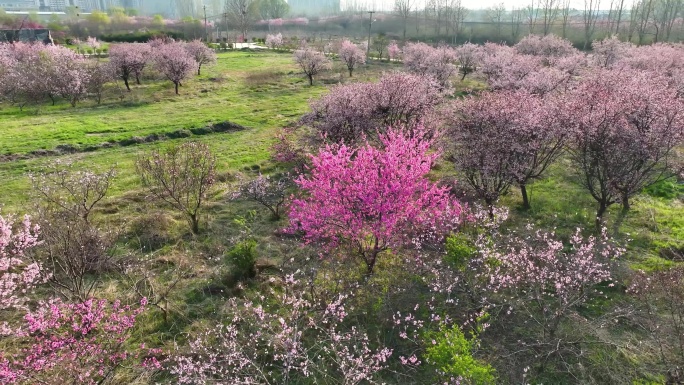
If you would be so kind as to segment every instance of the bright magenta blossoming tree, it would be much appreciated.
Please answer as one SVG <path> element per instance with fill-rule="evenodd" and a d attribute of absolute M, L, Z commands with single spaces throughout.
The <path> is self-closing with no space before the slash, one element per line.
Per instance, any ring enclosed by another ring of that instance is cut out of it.
<path fill-rule="evenodd" d="M 441 232 L 452 230 L 459 224 L 463 210 L 461 204 L 450 196 L 445 187 L 440 187 L 430 181 L 426 176 L 438 154 L 430 152 L 431 140 L 422 139 L 421 130 L 417 131 L 413 137 L 392 129 L 379 137 L 383 148 L 377 149 L 368 143 L 356 149 L 345 145 L 328 145 L 313 156 L 310 175 L 300 177 L 296 182 L 307 194 L 294 200 L 291 206 L 290 216 L 292 230 L 303 231 L 306 242 L 322 242 L 328 250 L 343 244 L 364 261 L 368 274 L 372 274 L 379 255 L 386 250 L 410 244 L 425 230 Z"/>

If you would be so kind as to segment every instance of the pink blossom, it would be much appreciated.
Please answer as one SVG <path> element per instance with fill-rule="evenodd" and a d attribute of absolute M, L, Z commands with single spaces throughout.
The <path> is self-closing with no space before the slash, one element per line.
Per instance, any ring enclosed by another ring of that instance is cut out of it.
<path fill-rule="evenodd" d="M 343 144 L 327 145 L 316 155 L 312 155 L 312 165 L 309 176 L 302 175 L 296 182 L 306 195 L 293 201 L 290 210 L 291 231 L 302 231 L 307 242 L 321 242 L 328 251 L 342 244 L 363 260 L 370 275 L 380 253 L 390 248 L 396 248 L 410 244 L 415 234 L 432 229 L 448 232 L 460 224 L 462 207 L 458 201 L 449 196 L 446 188 L 437 186 L 428 180 L 426 176 L 438 154 L 428 152 L 433 141 L 422 138 L 420 127 L 412 137 L 393 129 L 379 136 L 383 149 L 378 149 L 367 143 L 357 148 Z"/>

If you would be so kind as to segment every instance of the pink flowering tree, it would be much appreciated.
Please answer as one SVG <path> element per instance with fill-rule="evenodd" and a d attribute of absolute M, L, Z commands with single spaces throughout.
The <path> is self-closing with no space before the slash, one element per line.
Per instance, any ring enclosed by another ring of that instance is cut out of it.
<path fill-rule="evenodd" d="M 11 309 L 23 308 L 29 295 L 36 286 L 45 281 L 41 274 L 42 268 L 40 264 L 28 260 L 25 253 L 39 244 L 38 238 L 39 226 L 32 224 L 28 216 L 24 217 L 20 224 L 15 223 L 12 217 L 7 218 L 0 216 L 0 312 Z M 0 335 L 3 328 L 0 324 Z"/>
<path fill-rule="evenodd" d="M 455 64 L 458 59 L 456 53 L 452 48 L 445 46 L 434 48 L 424 43 L 408 43 L 403 50 L 403 60 L 405 68 L 410 72 L 416 74 L 426 77 L 431 77 L 438 82 L 443 89 L 448 89 L 451 84 L 450 78 L 457 73 L 457 68 Z"/>
<path fill-rule="evenodd" d="M 69 101 L 72 107 L 75 107 L 78 102 L 86 97 L 88 92 L 88 85 L 90 82 L 90 73 L 87 66 L 88 61 L 71 50 L 61 47 L 53 46 L 44 52 L 49 55 L 50 59 L 48 70 L 44 75 L 47 81 L 50 85 L 51 93 L 58 95 Z"/>
<path fill-rule="evenodd" d="M 183 81 L 193 74 L 198 66 L 196 61 L 184 47 L 181 43 L 175 42 L 161 45 L 154 49 L 153 54 L 156 67 L 164 76 L 174 84 L 176 95 L 179 95 L 179 87 Z"/>
<path fill-rule="evenodd" d="M 177 377 L 180 384 L 205 384 L 228 379 L 234 384 L 280 384 L 327 381 L 332 378 L 339 379 L 341 383 L 349 385 L 375 383 L 378 373 L 385 369 L 393 351 L 385 347 L 374 347 L 371 339 L 360 327 L 347 325 L 348 295 L 340 294 L 325 302 L 310 295 L 308 282 L 300 281 L 293 275 L 287 275 L 281 279 L 271 278 L 268 283 L 280 285 L 283 290 L 271 290 L 255 301 L 233 298 L 224 306 L 228 323 L 214 327 L 199 334 L 187 347 L 174 352 L 171 358 L 171 373 Z"/>
<path fill-rule="evenodd" d="M 184 47 L 188 54 L 194 59 L 197 66 L 197 76 L 201 75 L 201 69 L 203 65 L 208 65 L 215 64 L 217 60 L 216 54 L 214 50 L 209 47 L 200 40 L 193 40 L 193 41 L 186 43 Z"/>
<path fill-rule="evenodd" d="M 87 64 L 85 70 L 88 74 L 87 79 L 86 88 L 88 92 L 95 97 L 97 104 L 101 104 L 106 84 L 115 80 L 115 72 L 111 64 L 99 61 Z"/>
<path fill-rule="evenodd" d="M 265 42 L 267 46 L 271 49 L 275 49 L 276 50 L 281 48 L 284 44 L 283 37 L 281 33 L 277 33 L 279 34 L 268 34 Z"/>
<path fill-rule="evenodd" d="M 492 89 L 497 90 L 524 90 L 542 96 L 555 91 L 563 91 L 573 78 L 577 76 L 585 66 L 585 57 L 581 53 L 567 56 L 544 56 L 519 53 L 516 49 L 502 45 L 488 43 L 482 49 L 483 53 L 479 70 L 484 76 Z"/>
<path fill-rule="evenodd" d="M 513 184 L 520 186 L 524 208 L 530 207 L 526 186 L 533 180 L 541 178 L 546 170 L 561 154 L 567 136 L 561 129 L 554 116 L 555 104 L 551 101 L 544 102 L 538 97 L 523 91 L 510 92 L 500 91 L 487 93 L 455 102 L 453 107 L 454 115 L 450 125 L 455 138 L 455 154 L 454 158 L 457 168 L 464 173 L 465 179 L 478 195 L 491 209 L 501 194 L 506 193 Z"/>
<path fill-rule="evenodd" d="M 109 51 L 110 55 L 110 62 L 119 78 L 123 81 L 128 91 L 130 91 L 129 80 L 134 77 L 139 85 L 140 76 L 150 59 L 151 49 L 148 44 L 134 43 L 127 44 L 116 44 L 111 46 Z"/>
<path fill-rule="evenodd" d="M 629 42 L 622 42 L 615 34 L 602 40 L 595 40 L 592 44 L 592 63 L 598 67 L 607 68 L 611 68 L 627 57 L 634 48 L 633 44 Z"/>
<path fill-rule="evenodd" d="M 461 80 L 464 80 L 467 75 L 471 73 L 475 72 L 481 60 L 481 49 L 478 45 L 470 43 L 465 43 L 455 49 L 456 55 L 458 59 L 458 70 L 462 75 Z"/>
<path fill-rule="evenodd" d="M 294 59 L 296 63 L 309 80 L 309 84 L 313 86 L 313 81 L 314 77 L 323 71 L 328 70 L 332 68 L 332 62 L 322 53 L 316 51 L 309 47 L 304 47 L 294 52 Z"/>
<path fill-rule="evenodd" d="M 334 143 L 342 141 L 348 144 L 356 143 L 363 140 L 364 136 L 370 138 L 390 127 L 401 127 L 411 130 L 421 122 L 426 123 L 432 119 L 436 108 L 444 100 L 437 83 L 415 75 L 403 73 L 384 74 L 378 83 L 357 83 L 334 86 L 329 94 L 311 104 L 311 112 L 302 117 L 300 123 L 314 128 L 316 135 Z"/>
<path fill-rule="evenodd" d="M 338 55 L 341 60 L 345 63 L 349 72 L 349 76 L 351 77 L 354 70 L 357 66 L 366 63 L 366 56 L 365 51 L 355 44 L 348 40 L 344 40 L 341 45 L 338 51 Z"/>
<path fill-rule="evenodd" d="M 421 231 L 434 228 L 438 232 L 447 233 L 457 227 L 461 220 L 462 206 L 458 201 L 449 196 L 447 189 L 431 182 L 426 176 L 438 154 L 430 152 L 431 140 L 421 139 L 420 131 L 411 137 L 395 129 L 379 136 L 383 149 L 376 148 L 367 143 L 359 147 L 350 147 L 344 144 L 328 145 L 313 157 L 309 176 L 302 175 L 296 182 L 305 193 L 292 202 L 290 209 L 291 231 L 302 232 L 307 243 L 320 243 L 329 251 L 339 246 L 347 247 L 350 253 L 365 262 L 367 274 L 371 275 L 379 256 L 388 249 L 395 249 L 412 244 Z"/>
<path fill-rule="evenodd" d="M 519 41 L 515 46 L 516 51 L 521 54 L 546 57 L 564 57 L 576 55 L 579 51 L 574 47 L 570 41 L 552 34 L 544 36 L 534 35 L 530 34 Z"/>
<path fill-rule="evenodd" d="M 392 40 L 394 41 L 391 41 L 387 48 L 388 56 L 389 60 L 391 61 L 395 60 L 399 60 L 402 52 L 396 41 Z"/>
<path fill-rule="evenodd" d="M 105 300 L 90 299 L 81 303 L 69 304 L 56 300 L 43 306 L 37 311 L 28 313 L 24 318 L 26 323 L 25 330 L 18 338 L 22 340 L 25 347 L 17 354 L 5 356 L 0 365 L 0 383 L 27 384 L 63 382 L 96 385 L 111 379 L 119 368 L 137 361 L 157 368 L 160 364 L 149 354 L 159 352 L 142 348 L 135 349 L 130 346 L 132 330 L 135 326 L 136 319 L 145 308 L 147 301 L 143 299 L 139 307 L 124 306 L 119 302 L 110 303 Z"/>
<path fill-rule="evenodd" d="M 615 203 L 622 203 L 624 211 L 630 208 L 629 199 L 646 187 L 668 176 L 674 148 L 682 143 L 684 111 L 682 100 L 677 97 L 677 90 L 667 86 L 669 80 L 649 72 L 632 72 L 630 77 L 620 71 L 602 70 L 585 79 L 567 98 L 567 104 L 562 110 L 562 120 L 564 127 L 573 137 L 570 153 L 581 183 L 598 203 L 597 226 L 609 206 Z"/>

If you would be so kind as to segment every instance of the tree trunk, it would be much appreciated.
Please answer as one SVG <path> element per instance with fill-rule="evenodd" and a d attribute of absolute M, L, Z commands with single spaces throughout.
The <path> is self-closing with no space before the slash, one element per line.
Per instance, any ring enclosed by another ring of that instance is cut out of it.
<path fill-rule="evenodd" d="M 366 277 L 369 277 L 373 275 L 373 272 L 374 266 L 377 260 L 377 252 L 373 252 L 373 253 L 370 260 L 365 261 L 367 266 Z"/>
<path fill-rule="evenodd" d="M 201 64 L 198 65 L 198 70 L 197 75 L 200 76 L 201 74 Z"/>
<path fill-rule="evenodd" d="M 349 69 L 349 77 L 352 77 L 353 69 Z"/>
<path fill-rule="evenodd" d="M 131 91 L 128 80 L 128 78 L 125 78 L 123 79 L 126 87 L 129 92 Z"/>
<path fill-rule="evenodd" d="M 600 231 L 603 223 L 603 217 L 605 213 L 607 210 L 607 204 L 604 202 L 599 202 L 599 208 L 597 212 L 596 221 L 596 225 L 597 231 L 601 232 Z"/>
<path fill-rule="evenodd" d="M 192 231 L 194 235 L 199 234 L 199 219 L 197 218 L 197 214 L 195 214 L 190 216 Z"/>
<path fill-rule="evenodd" d="M 631 207 L 629 202 L 629 198 L 626 194 L 624 197 L 623 195 L 622 201 L 623 211 L 629 211 Z"/>
<path fill-rule="evenodd" d="M 178 82 L 174 82 L 175 88 L 175 94 L 178 95 L 179 95 L 179 84 Z"/>
<path fill-rule="evenodd" d="M 309 79 L 310 86 L 314 85 L 313 84 L 313 75 L 307 75 Z"/>
<path fill-rule="evenodd" d="M 525 210 L 529 210 L 531 208 L 527 191 L 526 186 L 524 183 L 521 183 L 520 186 L 521 193 L 523 201 L 523 207 Z"/>
<path fill-rule="evenodd" d="M 139 77 L 139 76 L 137 73 L 135 77 L 136 79 L 136 84 L 139 85 L 141 84 Z"/>

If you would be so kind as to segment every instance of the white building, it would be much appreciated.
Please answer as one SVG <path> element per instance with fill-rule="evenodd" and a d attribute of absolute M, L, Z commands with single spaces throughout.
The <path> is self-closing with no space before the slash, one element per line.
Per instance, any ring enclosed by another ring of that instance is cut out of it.
<path fill-rule="evenodd" d="M 39 8 L 38 0 L 0 0 L 0 8 L 9 11 L 31 10 Z"/>

